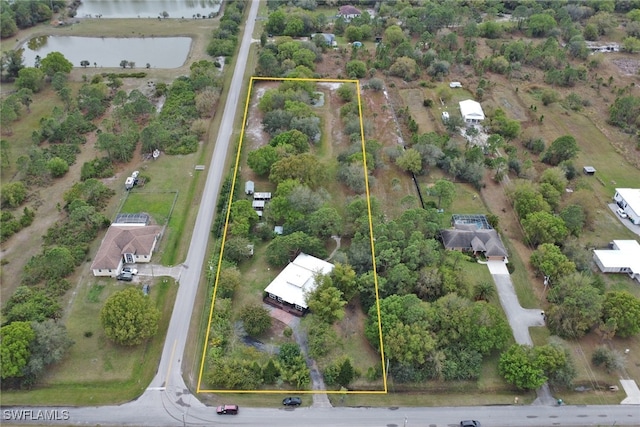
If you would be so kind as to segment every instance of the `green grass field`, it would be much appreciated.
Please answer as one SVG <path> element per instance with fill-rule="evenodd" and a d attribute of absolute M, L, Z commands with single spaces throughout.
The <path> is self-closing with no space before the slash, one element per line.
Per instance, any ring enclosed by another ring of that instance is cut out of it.
<path fill-rule="evenodd" d="M 126 348 L 111 343 L 104 334 L 99 319 L 99 311 L 108 297 L 117 291 L 133 285 L 114 284 L 112 280 L 104 281 L 96 279 L 89 282 L 80 287 L 76 299 L 79 303 L 74 305 L 65 322 L 70 336 L 76 343 L 70 350 L 70 354 L 59 364 L 51 368 L 44 379 L 41 387 L 27 391 L 3 391 L 3 405 L 25 404 L 38 405 L 75 405 L 82 406 L 108 403 L 121 403 L 134 399 L 142 393 L 156 372 L 177 290 L 177 286 L 172 279 L 158 278 L 152 286 L 150 296 L 161 313 L 158 331 L 154 338 L 138 346 Z"/>

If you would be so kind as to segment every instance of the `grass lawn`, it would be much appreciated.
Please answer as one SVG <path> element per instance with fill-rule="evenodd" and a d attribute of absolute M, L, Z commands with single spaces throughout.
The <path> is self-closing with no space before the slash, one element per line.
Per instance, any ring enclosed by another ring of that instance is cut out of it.
<path fill-rule="evenodd" d="M 54 108 L 57 107 L 64 109 L 64 105 L 55 91 L 49 84 L 43 90 L 33 95 L 33 101 L 30 106 L 30 113 L 23 109 L 19 120 L 6 127 L 2 131 L 2 139 L 6 139 L 8 143 L 7 161 L 3 159 L 2 169 L 0 167 L 0 177 L 3 183 L 11 182 L 18 171 L 18 165 L 16 161 L 19 157 L 27 155 L 30 149 L 33 145 L 32 138 L 32 132 L 36 129 L 40 129 L 40 119 L 45 116 L 49 116 Z M 77 90 L 79 85 L 70 84 L 73 91 Z M 6 86 L 3 82 L 2 86 Z"/>
<path fill-rule="evenodd" d="M 142 287 L 138 284 L 114 284 L 112 280 L 93 280 L 81 286 L 76 297 L 78 303 L 74 304 L 66 323 L 70 338 L 76 343 L 70 350 L 70 354 L 59 364 L 52 367 L 42 381 L 42 387 L 27 391 L 3 391 L 2 399 L 4 405 L 91 405 L 126 402 L 135 398 L 142 393 L 155 374 L 177 291 L 177 286 L 172 279 L 158 278 L 151 288 L 150 296 L 161 313 L 158 332 L 152 339 L 145 343 L 128 348 L 115 345 L 106 338 L 100 325 L 99 312 L 104 302 L 112 294 L 127 287 L 134 286 Z"/>
<path fill-rule="evenodd" d="M 171 212 L 178 195 L 177 191 L 157 192 L 152 192 L 144 190 L 138 191 L 134 187 L 129 193 L 119 213 L 136 213 L 145 212 L 150 214 L 157 224 L 162 225 L 166 225 L 171 215 Z"/>

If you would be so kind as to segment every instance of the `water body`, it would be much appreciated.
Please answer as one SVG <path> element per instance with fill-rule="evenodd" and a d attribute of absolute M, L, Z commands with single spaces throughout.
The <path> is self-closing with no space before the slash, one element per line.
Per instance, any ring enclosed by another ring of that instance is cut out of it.
<path fill-rule="evenodd" d="M 221 6 L 221 0 L 82 0 L 82 4 L 77 10 L 76 18 L 96 17 L 107 18 L 156 18 L 166 12 L 169 18 L 191 18 L 198 15 L 203 16 L 214 16 L 218 14 Z"/>
<path fill-rule="evenodd" d="M 115 38 L 60 36 L 42 36 L 30 39 L 23 47 L 23 57 L 25 66 L 34 66 L 37 56 L 44 58 L 50 52 L 60 52 L 76 67 L 81 67 L 81 61 L 87 60 L 91 67 L 119 67 L 122 60 L 135 62 L 135 69 L 144 69 L 147 63 L 153 68 L 176 68 L 182 66 L 187 58 L 192 40 L 188 37 L 136 38 Z"/>

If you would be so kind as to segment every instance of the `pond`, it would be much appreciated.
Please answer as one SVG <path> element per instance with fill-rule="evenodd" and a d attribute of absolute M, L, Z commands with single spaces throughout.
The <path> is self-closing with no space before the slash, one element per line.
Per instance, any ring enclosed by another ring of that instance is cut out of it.
<path fill-rule="evenodd" d="M 221 6 L 221 0 L 83 0 L 77 11 L 76 18 L 83 18 L 91 17 L 112 18 L 156 18 L 166 12 L 168 18 L 189 18 L 212 17 L 218 14 Z"/>
<path fill-rule="evenodd" d="M 76 67 L 80 67 L 82 61 L 88 61 L 90 67 L 119 67 L 123 60 L 135 63 L 133 68 L 137 69 L 146 68 L 148 63 L 150 68 L 176 68 L 182 66 L 186 61 L 192 40 L 188 37 L 132 38 L 82 37 L 68 36 L 43 36 L 30 39 L 23 47 L 23 57 L 25 66 L 34 66 L 37 56 L 44 58 L 50 52 L 60 52 Z"/>

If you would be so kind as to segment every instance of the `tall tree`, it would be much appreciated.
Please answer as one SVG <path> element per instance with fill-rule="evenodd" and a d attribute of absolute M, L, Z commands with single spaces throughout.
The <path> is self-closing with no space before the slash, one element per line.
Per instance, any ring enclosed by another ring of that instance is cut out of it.
<path fill-rule="evenodd" d="M 545 243 L 554 243 L 559 244 L 567 237 L 568 231 L 563 219 L 548 212 L 541 211 L 530 213 L 527 217 L 522 220 L 522 226 L 526 236 L 530 244 L 536 246 Z"/>
<path fill-rule="evenodd" d="M 50 365 L 60 362 L 74 343 L 69 337 L 65 326 L 50 319 L 43 322 L 32 322 L 31 325 L 35 333 L 35 338 L 30 346 L 31 356 L 26 369 L 26 374 L 28 383 L 32 383 L 38 379 Z"/>
<path fill-rule="evenodd" d="M 44 86 L 44 73 L 40 69 L 31 67 L 27 67 L 19 70 L 18 77 L 15 82 L 17 88 L 22 89 L 30 89 L 34 93 L 39 92 Z"/>
<path fill-rule="evenodd" d="M 518 344 L 514 344 L 505 352 L 500 356 L 499 365 L 499 371 L 506 381 L 523 390 L 531 390 L 536 389 L 543 385 L 547 380 L 544 370 L 536 363 L 535 356 L 531 347 Z"/>
<path fill-rule="evenodd" d="M 565 275 L 573 273 L 575 270 L 575 264 L 572 262 L 564 255 L 559 247 L 550 243 L 544 243 L 537 248 L 532 254 L 529 261 L 539 274 L 550 277 L 551 283 L 555 283 L 557 279 Z"/>
<path fill-rule="evenodd" d="M 396 164 L 402 169 L 411 173 L 418 174 L 422 172 L 422 158 L 419 152 L 413 148 L 408 148 L 410 149 L 403 150 L 400 156 L 396 160 Z"/>
<path fill-rule="evenodd" d="M 59 52 L 50 52 L 46 57 L 41 60 L 40 69 L 49 77 L 51 77 L 58 72 L 69 74 L 73 68 L 73 64 L 69 61 Z"/>
<path fill-rule="evenodd" d="M 542 157 L 542 161 L 554 166 L 564 161 L 569 160 L 575 157 L 579 151 L 579 148 L 576 139 L 570 135 L 564 135 L 553 141 L 548 149 Z"/>
<path fill-rule="evenodd" d="M 265 332 L 271 327 L 272 321 L 269 311 L 260 305 L 256 304 L 250 304 L 245 306 L 241 309 L 240 316 L 242 320 L 245 331 L 251 336 L 255 337 L 260 335 Z"/>
<path fill-rule="evenodd" d="M 602 312 L 602 318 L 605 323 L 611 322 L 615 322 L 616 330 L 616 334 L 624 339 L 640 333 L 640 299 L 625 291 L 613 291 L 605 294 Z"/>
<path fill-rule="evenodd" d="M 444 179 L 438 179 L 435 183 L 430 192 L 438 198 L 438 209 L 442 208 L 446 209 L 450 206 L 454 199 L 456 194 L 456 189 L 454 184 L 448 180 Z"/>
<path fill-rule="evenodd" d="M 344 314 L 344 307 L 347 303 L 343 297 L 343 293 L 333 285 L 331 277 L 327 275 L 317 275 L 314 279 L 317 285 L 316 289 L 307 296 L 307 303 L 311 311 L 320 319 L 326 323 L 332 323 L 343 318 Z"/>
<path fill-rule="evenodd" d="M 288 179 L 294 179 L 314 189 L 326 181 L 327 177 L 326 167 L 320 162 L 316 156 L 307 153 L 297 155 L 284 158 L 279 160 L 272 165 L 270 172 L 269 179 L 276 184 Z"/>
<path fill-rule="evenodd" d="M 10 378 L 18 378 L 24 376 L 26 367 L 31 356 L 30 346 L 35 338 L 35 333 L 29 322 L 14 322 L 0 328 L 0 377 L 4 380 Z"/>
<path fill-rule="evenodd" d="M 585 335 L 597 322 L 601 315 L 603 299 L 598 290 L 591 285 L 592 281 L 591 277 L 580 273 L 575 273 L 562 277 L 551 287 L 547 298 L 553 305 L 546 312 L 548 326 L 553 333 L 564 338 L 576 339 Z"/>
<path fill-rule="evenodd" d="M 154 305 L 152 299 L 143 294 L 142 290 L 135 288 L 128 288 L 110 295 L 100 312 L 100 320 L 107 337 L 118 344 L 128 346 L 136 345 L 155 335 L 158 329 L 159 311 Z"/>

